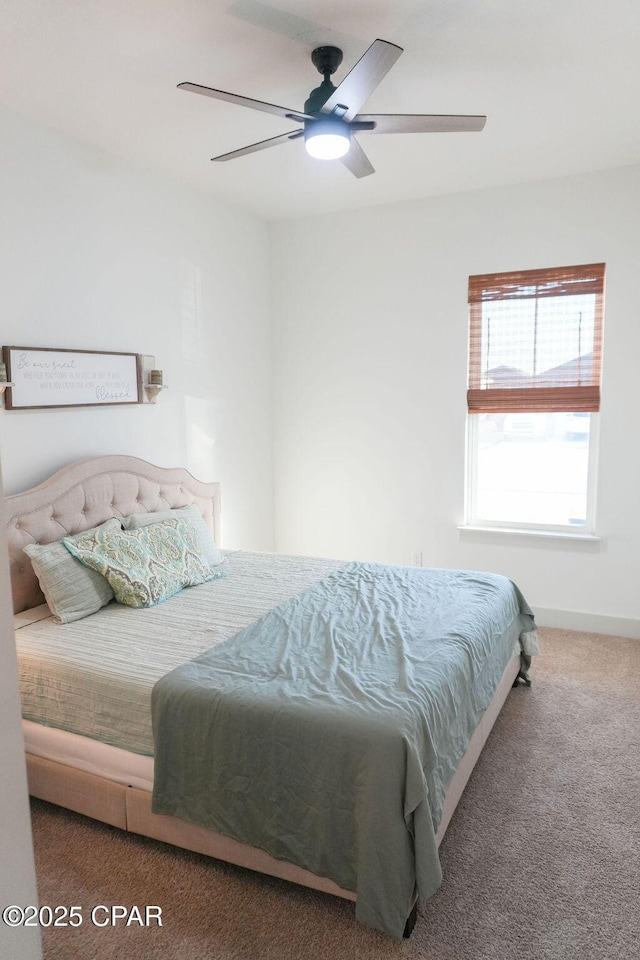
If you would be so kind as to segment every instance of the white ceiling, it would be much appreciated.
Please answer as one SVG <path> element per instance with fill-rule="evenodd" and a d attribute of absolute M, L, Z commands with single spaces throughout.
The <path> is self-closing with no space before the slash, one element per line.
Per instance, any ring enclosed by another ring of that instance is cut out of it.
<path fill-rule="evenodd" d="M 0 98 L 10 109 L 139 164 L 163 170 L 267 219 L 281 219 L 624 165 L 640 161 L 640 2 L 636 0 L 263 0 L 0 0 Z M 338 161 L 311 160 L 300 140 L 225 163 L 210 163 L 210 157 L 296 128 L 290 121 L 175 89 L 180 81 L 190 81 L 297 109 L 321 79 L 309 59 L 314 47 L 330 43 L 343 48 L 345 61 L 333 79 L 337 84 L 375 38 L 393 41 L 406 51 L 361 110 L 370 112 L 487 114 L 488 122 L 482 133 L 361 136 L 360 141 L 378 172 L 359 181 Z"/>

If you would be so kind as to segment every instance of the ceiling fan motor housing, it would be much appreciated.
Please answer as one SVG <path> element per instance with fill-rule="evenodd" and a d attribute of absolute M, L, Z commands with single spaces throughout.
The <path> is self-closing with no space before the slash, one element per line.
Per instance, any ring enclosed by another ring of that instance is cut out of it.
<path fill-rule="evenodd" d="M 326 78 L 318 87 L 312 90 L 304 105 L 304 113 L 313 115 L 319 113 L 326 102 L 336 89 L 330 79 Z"/>

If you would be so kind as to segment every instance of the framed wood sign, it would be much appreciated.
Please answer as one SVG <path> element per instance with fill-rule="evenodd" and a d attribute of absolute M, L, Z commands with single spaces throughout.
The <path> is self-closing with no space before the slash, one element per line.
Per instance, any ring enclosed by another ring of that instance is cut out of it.
<path fill-rule="evenodd" d="M 139 355 L 126 353 L 4 346 L 3 355 L 9 381 L 14 385 L 5 392 L 5 409 L 32 409 L 37 408 L 141 403 L 141 396 Z"/>

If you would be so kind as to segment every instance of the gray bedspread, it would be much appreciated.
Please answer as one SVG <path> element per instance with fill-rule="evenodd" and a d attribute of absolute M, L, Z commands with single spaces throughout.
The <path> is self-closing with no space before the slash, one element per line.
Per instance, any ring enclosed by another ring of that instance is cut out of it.
<path fill-rule="evenodd" d="M 152 708 L 155 750 L 154 812 L 185 818 L 262 849 L 278 859 L 290 861 L 357 893 L 356 916 L 363 922 L 400 938 L 416 897 L 432 896 L 442 879 L 435 836 L 447 787 L 472 733 L 519 642 L 525 654 L 536 653 L 533 616 L 517 588 L 505 577 L 483 573 L 351 563 L 201 656 L 166 675 L 153 687 Z"/>

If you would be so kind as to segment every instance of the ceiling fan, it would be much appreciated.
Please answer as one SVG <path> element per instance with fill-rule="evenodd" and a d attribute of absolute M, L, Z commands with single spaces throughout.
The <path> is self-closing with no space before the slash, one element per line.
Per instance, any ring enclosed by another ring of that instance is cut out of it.
<path fill-rule="evenodd" d="M 360 114 L 359 110 L 403 52 L 401 47 L 377 38 L 336 88 L 330 78 L 342 62 L 343 52 L 335 46 L 319 46 L 311 54 L 312 63 L 323 76 L 323 82 L 312 91 L 305 103 L 303 112 L 188 82 L 180 83 L 177 88 L 276 115 L 300 123 L 303 127 L 213 158 L 214 161 L 227 161 L 283 143 L 304 137 L 306 150 L 311 156 L 322 159 L 339 159 L 357 177 L 363 177 L 376 172 L 354 135 L 364 133 L 467 132 L 483 130 L 487 117 L 462 115 Z"/>

